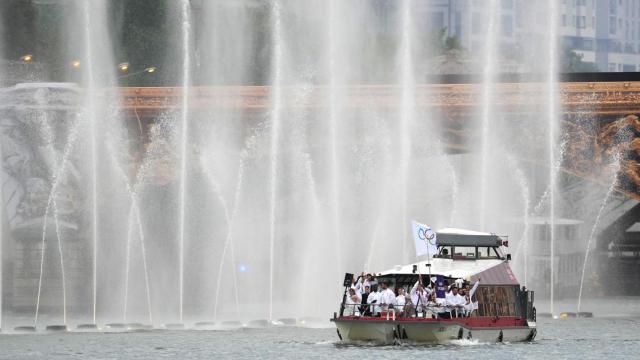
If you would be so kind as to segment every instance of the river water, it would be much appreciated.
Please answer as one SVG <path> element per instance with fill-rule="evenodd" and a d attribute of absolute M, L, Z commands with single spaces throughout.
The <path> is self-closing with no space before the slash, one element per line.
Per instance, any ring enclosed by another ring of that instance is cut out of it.
<path fill-rule="evenodd" d="M 629 318 L 618 317 L 562 320 L 538 319 L 538 338 L 532 343 L 488 344 L 466 341 L 453 345 L 442 346 L 406 345 L 378 346 L 371 344 L 348 345 L 338 341 L 335 329 L 329 324 L 324 328 L 276 327 L 260 329 L 244 329 L 229 331 L 170 331 L 154 330 L 141 332 L 85 333 L 70 333 L 6 334 L 0 335 L 0 359 L 86 359 L 148 359 L 171 358 L 198 359 L 244 358 L 267 359 L 395 359 L 399 358 L 412 359 L 420 358 L 437 359 L 551 359 L 619 359 L 640 358 L 640 315 Z"/>

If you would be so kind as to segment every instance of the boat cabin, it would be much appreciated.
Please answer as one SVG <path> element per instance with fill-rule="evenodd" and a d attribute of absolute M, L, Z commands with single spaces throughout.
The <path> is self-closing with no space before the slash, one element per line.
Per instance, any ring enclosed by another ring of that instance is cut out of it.
<path fill-rule="evenodd" d="M 503 260 L 511 258 L 508 254 L 506 257 L 500 247 L 508 246 L 508 240 L 494 234 L 453 229 L 445 229 L 438 233 L 436 243 L 438 250 L 438 254 L 434 255 L 434 258 L 461 260 L 498 259 Z"/>

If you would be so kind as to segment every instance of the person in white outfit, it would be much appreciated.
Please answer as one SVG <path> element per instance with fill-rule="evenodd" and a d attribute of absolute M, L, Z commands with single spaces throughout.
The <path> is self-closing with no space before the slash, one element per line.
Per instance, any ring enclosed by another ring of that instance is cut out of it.
<path fill-rule="evenodd" d="M 388 283 L 384 281 L 381 285 L 381 295 L 380 304 L 389 306 L 390 305 L 395 306 L 396 302 L 396 297 L 394 293 L 390 288 L 389 290 Z"/>
<path fill-rule="evenodd" d="M 446 295 L 445 302 L 446 307 L 445 311 L 448 311 L 451 316 L 455 316 L 462 315 L 465 301 L 463 297 L 458 293 L 458 287 L 453 286 L 450 292 Z"/>
<path fill-rule="evenodd" d="M 412 302 L 416 308 L 417 311 L 424 314 L 429 298 L 431 294 L 431 288 L 425 288 L 422 282 L 421 276 L 418 281 L 414 285 L 411 290 L 411 296 Z"/>
<path fill-rule="evenodd" d="M 459 294 L 463 299 L 463 306 L 461 311 L 461 315 L 465 317 L 468 317 L 471 312 L 473 306 L 470 300 L 468 290 L 464 287 L 459 290 Z"/>
<path fill-rule="evenodd" d="M 346 301 L 346 306 L 347 314 L 352 315 L 359 315 L 358 306 L 356 306 L 361 304 L 361 298 L 358 294 L 354 288 L 349 288 L 348 293 L 349 291 Z"/>
<path fill-rule="evenodd" d="M 401 315 L 398 316 L 404 316 L 404 312 L 406 303 L 406 292 L 404 288 L 402 287 L 398 287 L 397 290 L 396 303 L 395 307 L 396 311 Z"/>
<path fill-rule="evenodd" d="M 388 310 L 387 315 L 387 319 L 389 316 L 390 311 L 395 320 L 395 313 L 396 297 L 394 293 L 388 286 L 388 282 L 384 282 L 380 284 L 382 289 L 380 295 L 380 299 L 379 303 L 382 310 Z"/>
<path fill-rule="evenodd" d="M 369 307 L 372 316 L 378 316 L 378 315 L 380 311 L 380 288 L 378 288 L 377 291 L 374 291 L 370 293 L 367 299 L 367 303 Z"/>
<path fill-rule="evenodd" d="M 357 283 L 355 283 L 355 288 L 361 292 L 359 293 L 364 293 L 364 288 L 367 286 L 371 287 L 373 283 L 371 274 L 366 274 L 362 272 L 359 279 Z"/>

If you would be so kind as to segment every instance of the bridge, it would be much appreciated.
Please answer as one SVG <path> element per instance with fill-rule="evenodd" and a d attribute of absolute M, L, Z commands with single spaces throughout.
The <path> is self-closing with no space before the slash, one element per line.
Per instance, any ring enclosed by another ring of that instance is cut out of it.
<path fill-rule="evenodd" d="M 565 172 L 607 185 L 611 180 L 600 178 L 601 168 L 614 151 L 623 151 L 627 153 L 640 152 L 640 140 L 634 140 L 640 133 L 640 122 L 631 115 L 640 113 L 640 81 L 596 81 L 592 82 L 560 82 L 558 102 L 562 113 L 561 132 L 566 136 L 568 153 L 561 169 Z M 482 105 L 482 85 L 477 83 L 433 84 L 420 85 L 415 88 L 415 104 L 418 109 L 422 108 L 442 115 L 434 117 L 443 123 L 445 145 L 449 152 L 468 152 L 477 125 L 473 125 Z M 268 86 L 225 86 L 221 87 L 189 87 L 189 101 L 190 111 L 243 109 L 249 117 L 270 107 L 272 89 Z M 179 109 L 182 104 L 183 89 L 170 87 L 156 88 L 120 88 L 124 113 L 129 118 L 139 121 L 141 127 L 155 120 L 160 113 Z M 531 114 L 546 113 L 539 108 L 549 97 L 546 83 L 523 82 L 496 84 L 491 105 L 499 108 L 500 113 L 532 121 L 548 121 L 540 118 L 531 118 Z M 401 87 L 373 85 L 369 86 L 351 86 L 340 89 L 344 98 L 341 102 L 348 108 L 396 108 L 400 105 Z M 640 200 L 640 166 L 633 156 L 623 156 L 622 175 L 616 190 L 633 199 Z M 295 107 L 328 107 L 330 100 L 329 88 L 318 86 L 311 89 L 307 95 L 297 99 Z M 634 136 L 622 145 L 612 138 L 620 131 L 633 130 Z M 284 98 L 292 98 L 301 88 L 296 86 L 284 86 L 282 90 Z"/>

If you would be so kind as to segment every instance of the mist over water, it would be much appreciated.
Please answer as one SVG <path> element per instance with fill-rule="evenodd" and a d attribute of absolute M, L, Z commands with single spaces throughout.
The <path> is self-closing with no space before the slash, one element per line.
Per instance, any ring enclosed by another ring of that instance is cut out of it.
<path fill-rule="evenodd" d="M 409 222 L 414 219 L 436 228 L 457 227 L 508 235 L 518 280 L 548 299 L 554 313 L 555 246 L 564 239 L 552 224 L 595 221 L 597 208 L 566 200 L 559 170 L 562 154 L 558 82 L 557 5 L 552 1 L 527 4 L 530 14 L 547 14 L 548 24 L 529 24 L 537 35 L 521 45 L 526 54 L 545 54 L 525 61 L 523 72 L 541 74 L 544 101 L 525 113 L 508 113 L 503 106 L 506 90 L 513 97 L 529 97 L 526 86 L 513 83 L 503 91 L 496 78 L 509 65 L 509 50 L 500 42 L 501 2 L 494 0 L 482 9 L 480 32 L 485 42 L 469 66 L 483 80 L 472 87 L 481 103 L 467 114 L 450 113 L 445 107 L 424 107 L 425 99 L 438 98 L 446 85 L 425 84 L 433 73 L 441 51 L 432 43 L 436 26 L 424 14 L 425 2 L 416 0 L 389 1 L 369 0 L 176 1 L 164 16 L 175 46 L 166 49 L 166 59 L 180 59 L 177 73 L 153 75 L 180 78 L 177 105 L 147 120 L 117 97 L 118 63 L 113 50 L 119 46 L 108 0 L 71 0 L 62 30 L 73 40 L 69 58 L 79 57 L 81 79 L 74 84 L 32 84 L 23 91 L 5 92 L 0 107 L 14 110 L 18 118 L 54 116 L 56 122 L 47 141 L 34 137 L 17 144 L 2 141 L 1 154 L 50 148 L 54 161 L 43 167 L 46 181 L 27 188 L 19 184 L 23 179 L 7 170 L 0 174 L 21 194 L 41 192 L 54 203 L 35 218 L 39 233 L 32 239 L 25 224 L 21 232 L 28 265 L 14 270 L 13 277 L 29 274 L 22 286 L 3 290 L 23 312 L 41 314 L 54 323 L 142 322 L 157 325 L 180 322 L 318 317 L 327 318 L 338 308 L 344 272 L 379 271 L 416 260 Z M 575 187 L 596 197 L 608 188 L 582 181 Z M 10 187 L 5 187 L 2 209 L 18 213 Z M 31 134 L 43 132 L 46 121 L 23 121 Z M 22 213 L 10 221 L 15 230 L 27 216 Z M 581 276 L 563 279 L 578 288 Z M 72 204 L 68 212 L 59 211 L 65 200 Z M 533 230 L 550 224 L 549 239 L 544 231 Z M 39 93 L 42 104 L 30 102 Z M 578 229 L 588 235 L 590 226 Z"/>

